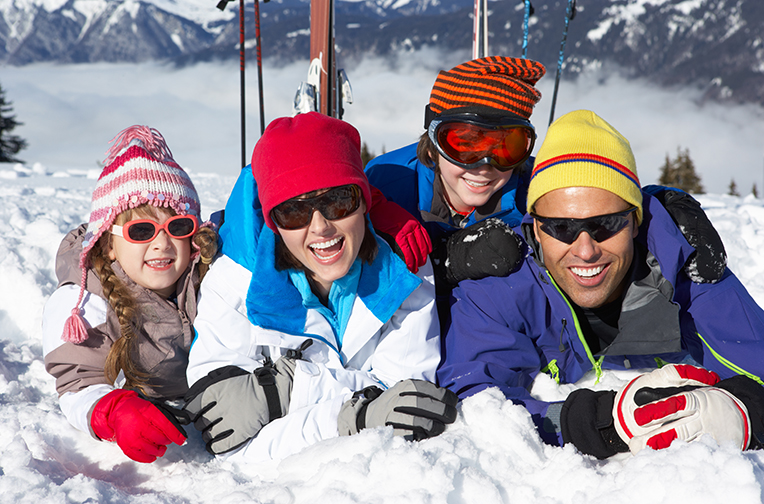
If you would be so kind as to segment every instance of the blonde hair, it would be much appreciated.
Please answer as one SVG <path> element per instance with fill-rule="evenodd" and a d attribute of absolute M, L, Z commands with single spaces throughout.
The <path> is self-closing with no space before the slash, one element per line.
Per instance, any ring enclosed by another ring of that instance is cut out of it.
<path fill-rule="evenodd" d="M 124 372 L 127 387 L 136 388 L 143 392 L 148 376 L 132 359 L 132 354 L 141 324 L 141 317 L 134 298 L 127 287 L 114 272 L 109 254 L 111 247 L 111 233 L 104 233 L 94 246 L 90 254 L 93 267 L 100 280 L 104 296 L 115 313 L 119 323 L 120 335 L 110 348 L 104 367 L 105 378 L 111 383 L 115 382 L 120 371 Z M 209 269 L 209 265 L 216 254 L 218 248 L 217 233 L 209 227 L 201 227 L 192 238 L 192 242 L 198 247 L 201 258 L 199 266 L 199 283 Z M 146 204 L 133 209 L 128 209 L 117 216 L 115 224 L 121 225 L 137 217 L 156 217 L 159 212 L 175 215 L 175 211 L 169 208 L 159 208 Z"/>

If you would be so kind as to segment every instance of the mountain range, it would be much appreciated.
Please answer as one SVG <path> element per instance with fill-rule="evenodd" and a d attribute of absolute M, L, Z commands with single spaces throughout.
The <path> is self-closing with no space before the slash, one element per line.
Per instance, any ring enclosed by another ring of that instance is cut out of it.
<path fill-rule="evenodd" d="M 764 104 L 764 0 L 555 0 L 532 0 L 533 11 L 527 35 L 527 57 L 544 62 L 551 76 L 557 67 L 566 16 L 570 5 L 575 5 L 575 15 L 569 21 L 564 54 L 564 75 L 569 78 L 589 68 L 612 67 L 629 76 L 647 78 L 662 86 L 701 86 L 704 99 L 735 103 Z M 0 0 L 0 65 L 24 65 L 40 62 L 73 63 L 167 61 L 181 66 L 216 59 L 239 58 L 239 1 L 230 1 L 222 11 L 216 7 L 218 0 Z M 335 0 L 335 29 L 338 60 L 347 67 L 366 55 L 387 56 L 428 47 L 468 53 L 472 43 L 472 0 Z M 274 65 L 308 58 L 310 0 L 272 0 L 260 4 L 261 56 Z M 524 0 L 489 1 L 489 53 L 516 56 L 522 55 Z M 249 0 L 244 3 L 247 61 L 255 59 L 255 5 Z"/>

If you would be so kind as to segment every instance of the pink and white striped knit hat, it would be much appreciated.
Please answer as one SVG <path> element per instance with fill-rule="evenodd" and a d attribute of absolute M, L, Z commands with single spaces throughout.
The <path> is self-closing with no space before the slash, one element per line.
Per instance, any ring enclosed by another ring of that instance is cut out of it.
<path fill-rule="evenodd" d="M 136 125 L 124 129 L 111 140 L 112 145 L 106 153 L 105 165 L 92 196 L 90 219 L 82 245 L 83 249 L 79 261 L 82 272 L 81 290 L 77 304 L 65 325 L 62 339 L 76 343 L 84 341 L 87 337 L 85 322 L 80 315 L 80 304 L 83 297 L 90 260 L 89 253 L 103 233 L 108 231 L 119 214 L 130 208 L 134 208 L 144 204 L 172 208 L 179 215 L 191 214 L 200 219 L 200 200 L 193 184 L 186 172 L 176 163 L 162 135 L 156 129 L 145 126 Z"/>

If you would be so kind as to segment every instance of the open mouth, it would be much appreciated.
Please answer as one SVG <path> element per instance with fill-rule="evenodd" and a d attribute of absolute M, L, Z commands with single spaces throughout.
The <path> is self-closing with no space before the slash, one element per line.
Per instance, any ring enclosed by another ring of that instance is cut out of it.
<path fill-rule="evenodd" d="M 595 277 L 601 273 L 606 267 L 601 265 L 590 268 L 572 267 L 571 266 L 570 271 L 576 275 L 583 278 L 588 279 Z"/>
<path fill-rule="evenodd" d="M 163 270 L 169 268 L 174 261 L 174 259 L 157 259 L 145 261 L 145 264 L 149 267 L 153 269 Z"/>
<path fill-rule="evenodd" d="M 342 252 L 344 244 L 344 237 L 337 237 L 324 242 L 316 243 L 309 245 L 311 251 L 320 261 L 327 261 L 333 259 Z"/>
<path fill-rule="evenodd" d="M 478 182 L 466 179 L 463 179 L 466 184 L 471 187 L 477 188 L 481 188 L 487 186 L 491 182 Z"/>

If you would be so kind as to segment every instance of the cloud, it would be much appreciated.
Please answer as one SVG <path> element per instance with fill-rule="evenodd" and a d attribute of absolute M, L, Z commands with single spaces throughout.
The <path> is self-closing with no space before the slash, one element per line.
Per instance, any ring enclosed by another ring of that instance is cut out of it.
<path fill-rule="evenodd" d="M 29 163 L 40 162 L 53 170 L 97 167 L 115 133 L 132 124 L 148 124 L 163 132 L 179 163 L 193 172 L 236 174 L 241 164 L 239 67 L 236 61 L 221 63 L 204 63 L 181 69 L 159 64 L 34 65 L 4 68 L 1 83 L 19 121 L 25 123 L 13 132 L 29 141 L 29 148 L 19 155 Z M 757 105 L 736 106 L 701 102 L 701 91 L 692 88 L 660 89 L 645 80 L 628 81 L 613 73 L 594 72 L 581 76 L 575 81 L 562 80 L 558 95 L 555 117 L 582 107 L 595 111 L 631 140 L 643 185 L 656 182 L 666 155 L 674 156 L 678 147 L 688 148 L 708 193 L 726 193 L 733 177 L 741 194 L 747 194 L 754 183 L 764 194 L 764 110 Z M 345 119 L 357 127 L 372 152 L 381 153 L 414 142 L 423 131 L 423 111 L 438 69 L 452 67 L 468 57 L 467 53 L 443 55 L 432 49 L 399 55 L 394 62 L 369 57 L 346 70 L 353 88 L 354 104 L 347 105 Z M 307 74 L 307 61 L 278 66 L 266 61 L 263 73 L 266 123 L 276 117 L 290 115 L 294 91 Z M 260 134 L 257 70 L 251 62 L 246 71 L 246 162 Z M 549 118 L 554 81 L 554 68 L 538 83 L 543 96 L 532 118 L 542 141 Z"/>

